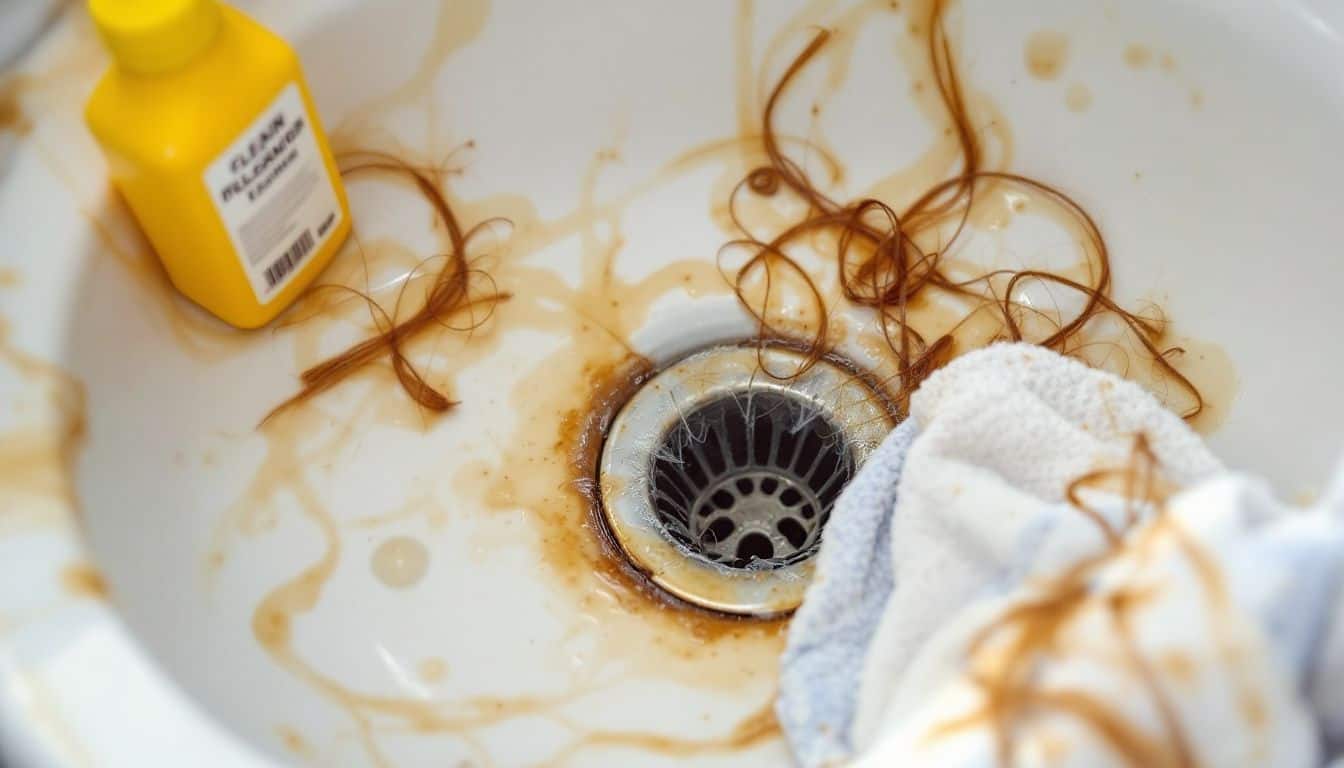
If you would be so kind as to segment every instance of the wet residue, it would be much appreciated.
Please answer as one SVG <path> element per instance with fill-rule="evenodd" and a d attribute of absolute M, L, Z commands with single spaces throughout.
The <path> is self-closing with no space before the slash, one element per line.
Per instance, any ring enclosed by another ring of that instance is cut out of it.
<path fill-rule="evenodd" d="M 1134 43 L 1127 46 L 1124 51 L 1124 59 L 1127 65 L 1133 69 L 1145 69 L 1151 64 L 1153 57 L 1153 51 L 1147 46 L 1142 44 Z"/>
<path fill-rule="evenodd" d="M 286 751 L 295 756 L 310 761 L 314 756 L 314 751 L 303 736 L 297 729 L 287 726 L 279 726 L 276 730 Z"/>
<path fill-rule="evenodd" d="M 443 659 L 435 658 L 427 658 L 420 663 L 417 668 L 418 675 L 422 681 L 431 684 L 435 684 L 443 681 L 449 672 L 449 668 L 447 664 Z"/>
<path fill-rule="evenodd" d="M 1071 84 L 1065 94 L 1065 102 L 1070 111 L 1077 112 L 1084 112 L 1092 105 L 1092 94 L 1090 89 L 1085 84 L 1079 83 Z"/>
<path fill-rule="evenodd" d="M 7 132 L 26 134 L 31 130 L 31 124 L 23 110 L 20 101 L 20 94 L 27 81 L 19 76 L 0 82 L 0 134 Z"/>
<path fill-rule="evenodd" d="M 412 587 L 421 581 L 429 567 L 430 553 L 426 545 L 416 538 L 404 536 L 397 536 L 384 541 L 374 550 L 370 562 L 370 567 L 375 578 L 387 587 L 401 589 Z"/>
<path fill-rule="evenodd" d="M 1057 78 L 1067 63 L 1069 44 L 1068 38 L 1062 33 L 1054 30 L 1045 29 L 1039 30 L 1028 37 L 1024 50 L 1024 59 L 1028 72 L 1034 77 L 1044 80 L 1053 80 Z"/>
<path fill-rule="evenodd" d="M 60 580 L 63 588 L 67 594 L 79 598 L 101 600 L 106 599 L 109 595 L 108 585 L 102 574 L 93 566 L 83 563 L 77 563 L 65 567 L 60 574 Z"/>
<path fill-rule="evenodd" d="M 0 533 L 16 532 L 66 519 L 69 510 L 78 508 L 71 468 L 82 444 L 86 428 L 85 391 L 81 382 L 64 370 L 20 349 L 11 342 L 6 322 L 0 319 L 0 365 L 11 371 L 21 388 L 6 405 L 13 418 L 5 430 L 0 431 Z"/>
<path fill-rule="evenodd" d="M 726 735 L 719 738 L 700 740 L 683 739 L 655 734 L 634 732 L 591 732 L 556 758 L 554 764 L 563 765 L 583 749 L 606 747 L 626 748 L 665 756 L 686 758 L 698 755 L 740 751 L 754 747 L 778 737 L 779 729 L 771 703 L 742 720 Z"/>

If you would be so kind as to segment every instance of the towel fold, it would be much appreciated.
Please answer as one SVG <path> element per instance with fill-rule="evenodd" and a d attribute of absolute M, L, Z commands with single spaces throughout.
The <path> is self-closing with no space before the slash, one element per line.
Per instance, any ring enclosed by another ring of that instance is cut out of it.
<path fill-rule="evenodd" d="M 910 415 L 877 451 L 835 505 L 818 560 L 817 576 L 792 624 L 782 667 L 778 715 L 799 764 L 991 766 L 1010 748 L 1016 765 L 1127 765 L 1138 759 L 1217 765 L 1319 766 L 1344 743 L 1344 491 L 1332 493 L 1310 511 L 1281 506 L 1260 482 L 1228 473 L 1187 426 L 1140 387 L 1037 347 L 1005 343 L 965 356 L 929 378 L 912 400 Z M 1129 525 L 1136 506 L 1114 489 L 1086 491 L 1087 515 L 1065 498 L 1073 481 L 1092 472 L 1128 466 L 1140 435 L 1165 480 L 1182 490 Z M 1021 647 L 1022 617 L 1055 598 L 1062 578 L 1096 559 L 1067 615 L 1045 646 L 1028 649 L 1029 689 L 1007 706 L 993 682 Z M 1107 540 L 1101 524 L 1126 533 L 1119 551 Z"/>

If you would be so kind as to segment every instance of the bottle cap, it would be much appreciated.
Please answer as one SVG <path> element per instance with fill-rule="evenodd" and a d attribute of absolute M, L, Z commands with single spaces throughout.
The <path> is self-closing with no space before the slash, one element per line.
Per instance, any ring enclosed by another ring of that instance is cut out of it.
<path fill-rule="evenodd" d="M 116 62 L 127 70 L 142 74 L 164 73 L 181 68 L 211 43 L 219 29 L 221 16 L 218 0 L 89 0 L 89 9 L 94 22 Z"/>

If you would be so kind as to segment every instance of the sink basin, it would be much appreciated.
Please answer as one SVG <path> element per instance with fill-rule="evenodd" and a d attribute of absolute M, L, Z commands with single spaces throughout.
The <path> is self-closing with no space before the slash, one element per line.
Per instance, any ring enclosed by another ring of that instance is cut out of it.
<path fill-rule="evenodd" d="M 415 405 L 382 362 L 265 422 L 270 410 L 297 391 L 299 373 L 377 331 L 383 310 L 413 305 L 443 263 L 444 227 L 404 175 L 363 173 L 348 178 L 357 233 L 320 282 L 341 287 L 315 290 L 270 328 L 247 334 L 223 326 L 174 293 L 108 182 L 78 110 L 105 61 L 80 10 L 70 10 L 0 93 L 0 572 L 0 748 L 17 765 L 178 765 L 184 752 L 200 765 L 780 765 L 789 757 L 770 712 L 787 621 L 727 618 L 671 599 L 632 573 L 600 535 L 582 455 L 638 366 L 659 366 L 755 330 L 721 273 L 720 248 L 734 236 L 725 203 L 735 183 L 761 162 L 760 121 L 766 93 L 820 27 L 834 30 L 823 56 L 801 75 L 776 117 L 796 159 L 842 200 L 878 189 L 903 201 L 956 168 L 920 45 L 927 2 L 587 2 L 580 5 L 499 0 L 243 3 L 243 8 L 296 43 L 335 148 L 386 152 L 439 181 L 464 226 L 483 224 L 469 250 L 480 290 L 502 296 L 446 318 L 405 348 L 428 382 L 459 403 L 442 416 Z M 1333 294 L 1344 157 L 1332 149 L 1344 126 L 1344 9 L 1326 0 L 957 1 L 946 19 L 976 124 L 998 165 L 1064 188 L 1095 215 L 1109 243 L 1119 302 L 1160 306 L 1211 409 L 1200 425 L 1228 465 L 1266 475 L 1286 498 L 1312 493 L 1333 462 L 1344 425 L 1334 341 L 1344 310 Z M 1077 242 L 1030 202 L 976 218 L 966 256 L 1017 269 L 1076 260 Z M 884 370 L 862 312 L 839 304 L 827 310 L 851 357 Z"/>

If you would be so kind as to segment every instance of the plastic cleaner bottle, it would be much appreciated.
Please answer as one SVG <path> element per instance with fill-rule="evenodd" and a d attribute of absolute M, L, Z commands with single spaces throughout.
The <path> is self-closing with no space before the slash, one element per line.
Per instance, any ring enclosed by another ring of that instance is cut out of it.
<path fill-rule="evenodd" d="M 86 120 L 108 159 L 110 175 L 149 238 L 175 286 L 188 297 L 230 324 L 250 329 L 265 324 L 291 303 L 330 261 L 346 237 L 351 225 L 345 192 L 295 54 L 288 44 L 238 11 L 214 0 L 90 0 L 88 8 L 115 62 L 96 87 L 86 107 Z"/>

